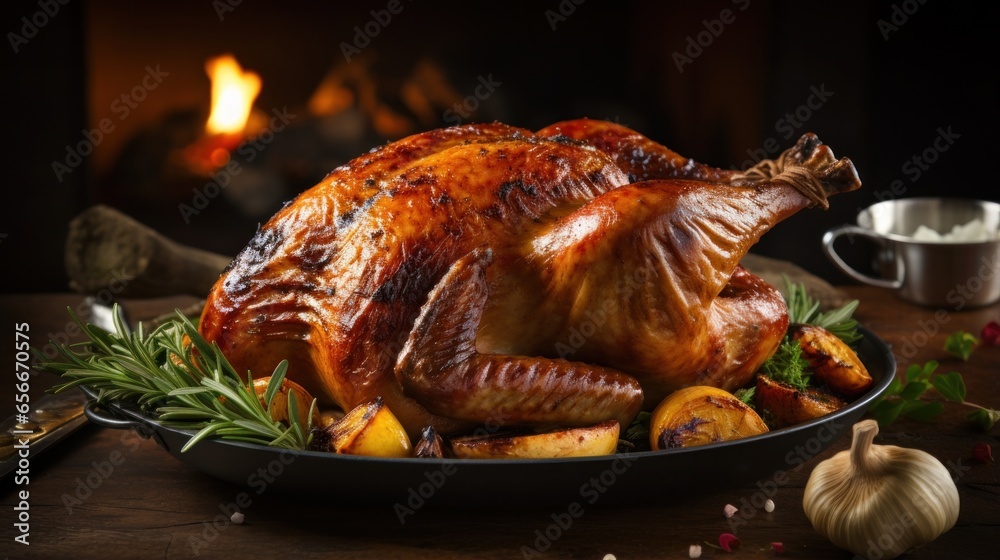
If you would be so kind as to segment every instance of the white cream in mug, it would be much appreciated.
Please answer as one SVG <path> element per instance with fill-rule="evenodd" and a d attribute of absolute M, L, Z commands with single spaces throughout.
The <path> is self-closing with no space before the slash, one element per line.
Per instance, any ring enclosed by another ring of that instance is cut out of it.
<path fill-rule="evenodd" d="M 933 229 L 923 225 L 918 226 L 912 237 L 915 241 L 926 242 L 957 243 L 992 241 L 1000 238 L 1000 231 L 988 229 L 981 219 L 977 218 L 965 224 L 955 225 L 950 232 L 942 234 Z"/>

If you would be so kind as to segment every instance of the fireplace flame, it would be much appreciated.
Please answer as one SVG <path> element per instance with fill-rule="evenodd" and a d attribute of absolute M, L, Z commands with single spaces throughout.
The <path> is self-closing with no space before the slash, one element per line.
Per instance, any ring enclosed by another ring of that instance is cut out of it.
<path fill-rule="evenodd" d="M 261 88 L 260 76 L 252 72 L 245 72 L 233 56 L 228 54 L 210 59 L 206 62 L 206 71 L 211 80 L 211 111 L 206 126 L 207 132 L 211 134 L 239 134 L 243 132 L 249 118 L 253 103 Z"/>

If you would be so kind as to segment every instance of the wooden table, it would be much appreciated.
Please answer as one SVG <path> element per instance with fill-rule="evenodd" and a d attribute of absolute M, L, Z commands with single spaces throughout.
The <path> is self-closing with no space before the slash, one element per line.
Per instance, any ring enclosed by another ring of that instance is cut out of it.
<path fill-rule="evenodd" d="M 172 458 L 151 440 L 142 440 L 132 433 L 89 426 L 31 461 L 30 487 L 16 487 L 10 475 L 0 484 L 0 555 L 21 558 L 183 558 L 195 556 L 214 558 L 269 558 L 342 557 L 373 558 L 523 558 L 522 546 L 531 546 L 538 530 L 551 523 L 552 510 L 492 511 L 427 510 L 401 526 L 391 508 L 347 507 L 325 501 L 311 501 L 264 493 L 243 509 L 247 519 L 243 525 L 211 524 L 242 488 L 212 479 Z M 705 545 L 730 529 L 722 508 L 756 492 L 755 484 L 739 488 L 706 487 L 694 498 L 642 506 L 596 507 L 586 510 L 543 556 L 600 560 L 610 553 L 621 559 L 650 558 L 687 558 L 689 544 L 702 543 L 705 558 L 731 556 Z M 996 536 L 1000 520 L 1000 482 L 996 465 L 973 463 L 972 447 L 987 441 L 999 452 L 995 429 L 988 435 L 965 422 L 966 407 L 948 403 L 944 415 L 927 424 L 901 420 L 883 430 L 876 441 L 927 450 L 953 469 L 962 500 L 957 526 L 936 541 L 911 553 L 908 558 L 997 558 Z M 977 334 L 989 320 L 1000 320 L 1000 305 L 971 311 L 943 312 L 908 305 L 879 289 L 848 286 L 848 293 L 862 301 L 857 317 L 892 345 L 903 372 L 906 364 L 938 359 L 944 372 L 953 369 L 963 372 L 971 401 L 1000 408 L 1000 347 L 980 347 L 966 364 L 948 356 L 942 349 L 946 335 L 960 329 Z M 804 484 L 816 463 L 849 446 L 848 436 L 836 441 L 831 448 L 789 475 L 789 482 L 777 489 L 774 513 L 760 513 L 737 529 L 743 545 L 731 558 L 771 558 L 770 542 L 783 541 L 787 558 L 850 558 L 814 532 L 800 507 Z M 29 321 L 36 345 L 46 335 L 66 330 L 65 306 L 75 306 L 81 297 L 67 295 L 2 297 L 0 303 L 5 323 Z M 19 490 L 30 489 L 30 546 L 14 543 L 14 510 Z M 128 304 L 133 319 L 144 319 L 187 302 L 155 300 Z M 66 502 L 88 476 L 99 483 L 81 503 Z M 3 395 L 3 411 L 11 408 L 12 398 Z M 35 385 L 51 382 L 36 376 Z M 9 396 L 9 380 L 2 389 Z"/>

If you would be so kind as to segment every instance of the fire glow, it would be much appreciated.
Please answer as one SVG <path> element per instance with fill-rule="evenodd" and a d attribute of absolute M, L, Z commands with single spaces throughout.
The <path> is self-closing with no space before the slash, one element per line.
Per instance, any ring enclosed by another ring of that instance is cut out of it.
<path fill-rule="evenodd" d="M 211 80 L 211 110 L 206 126 L 206 131 L 210 134 L 241 134 L 246 127 L 254 102 L 261 88 L 260 76 L 252 72 L 245 72 L 233 56 L 223 55 L 206 61 L 206 70 Z"/>
<path fill-rule="evenodd" d="M 205 126 L 205 134 L 201 139 L 182 150 L 181 157 L 187 169 L 203 176 L 209 175 L 230 162 L 230 152 L 238 147 L 252 131 L 253 104 L 261 88 L 261 79 L 255 72 L 245 72 L 232 55 L 227 54 L 206 60 L 205 69 L 211 81 L 211 102 L 209 116 Z"/>

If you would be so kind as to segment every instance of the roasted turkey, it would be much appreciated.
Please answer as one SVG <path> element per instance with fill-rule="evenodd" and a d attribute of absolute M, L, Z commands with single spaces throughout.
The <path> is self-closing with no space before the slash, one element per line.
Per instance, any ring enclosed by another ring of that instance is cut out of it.
<path fill-rule="evenodd" d="M 340 167 L 282 209 L 258 231 L 211 290 L 200 324 L 202 334 L 217 344 L 237 369 L 265 376 L 283 359 L 290 360 L 289 377 L 347 410 L 379 395 L 412 435 L 430 424 L 446 434 L 484 423 L 525 426 L 579 426 L 616 418 L 625 426 L 643 406 L 651 407 L 675 389 L 698 384 L 733 389 L 745 384 L 776 348 L 787 329 L 787 310 L 778 291 L 738 265 L 748 250 L 770 227 L 807 206 L 827 207 L 827 196 L 860 187 L 855 168 L 809 133 L 784 153 L 745 172 L 717 169 L 689 160 L 621 125 L 585 119 L 558 123 L 535 133 L 497 123 L 461 126 L 422 133 L 382 146 Z"/>

